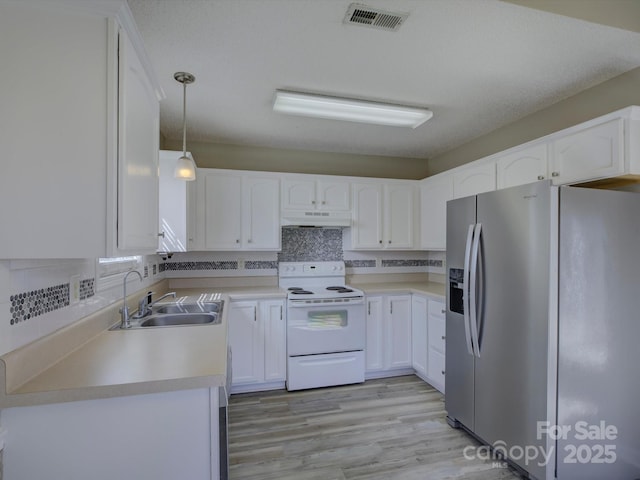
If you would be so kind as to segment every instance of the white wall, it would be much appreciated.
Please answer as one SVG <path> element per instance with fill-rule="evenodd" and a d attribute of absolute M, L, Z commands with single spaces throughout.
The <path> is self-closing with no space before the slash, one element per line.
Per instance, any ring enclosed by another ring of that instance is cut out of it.
<path fill-rule="evenodd" d="M 34 341 L 122 299 L 123 292 L 121 280 L 113 286 L 102 288 L 97 279 L 96 266 L 96 259 L 79 259 L 75 260 L 0 260 L 0 355 Z M 144 288 L 164 278 L 159 268 L 160 258 L 156 256 L 143 257 L 143 264 L 148 266 L 148 274 L 142 283 L 129 277 L 128 294 Z M 72 286 L 74 278 L 83 282 L 84 288 L 81 295 L 75 295 Z M 23 311 L 18 317 L 20 321 L 15 322 L 15 305 L 22 300 Z M 35 312 L 28 313 L 27 303 L 36 304 Z M 64 306 L 65 301 L 64 296 L 68 292 L 68 305 Z M 46 293 L 54 287 L 60 287 L 54 291 Z M 157 265 L 153 274 L 153 264 Z M 63 286 L 69 284 L 68 290 Z"/>

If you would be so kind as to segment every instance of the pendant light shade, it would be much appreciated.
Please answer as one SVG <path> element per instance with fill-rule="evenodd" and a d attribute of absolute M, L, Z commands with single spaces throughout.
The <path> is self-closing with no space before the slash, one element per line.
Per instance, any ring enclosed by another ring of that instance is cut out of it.
<path fill-rule="evenodd" d="M 174 173 L 175 178 L 187 181 L 193 181 L 196 177 L 196 166 L 194 161 L 186 152 L 186 86 L 194 82 L 195 78 L 192 74 L 185 72 L 176 72 L 174 75 L 174 79 L 183 85 L 183 155 L 178 159 Z"/>

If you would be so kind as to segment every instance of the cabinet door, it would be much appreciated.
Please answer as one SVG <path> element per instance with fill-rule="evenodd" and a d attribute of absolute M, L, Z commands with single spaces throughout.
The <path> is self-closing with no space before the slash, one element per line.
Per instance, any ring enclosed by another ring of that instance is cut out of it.
<path fill-rule="evenodd" d="M 442 175 L 437 177 L 423 181 L 420 188 L 421 214 L 421 247 L 425 250 L 446 250 L 446 202 L 453 199 L 453 179 L 451 175 Z"/>
<path fill-rule="evenodd" d="M 552 152 L 551 165 L 552 175 L 555 184 L 564 184 L 593 179 L 604 178 L 620 174 L 624 172 L 623 139 L 623 119 L 616 119 L 558 139 L 552 143 Z"/>
<path fill-rule="evenodd" d="M 177 160 L 182 156 L 182 152 L 161 150 L 159 161 L 159 213 L 160 233 L 158 250 L 164 252 L 185 252 L 187 248 L 187 182 L 174 178 L 174 171 Z"/>
<path fill-rule="evenodd" d="M 350 199 L 350 185 L 346 182 L 329 182 L 319 181 L 317 184 L 317 196 L 318 208 L 324 211 L 339 211 L 341 212 L 350 211 L 351 204 Z"/>
<path fill-rule="evenodd" d="M 390 369 L 405 367 L 411 367 L 412 362 L 411 337 L 411 295 L 400 295 L 398 296 L 388 296 L 386 300 L 387 316 L 386 322 L 387 352 L 386 366 Z"/>
<path fill-rule="evenodd" d="M 385 188 L 385 214 L 384 218 L 385 240 L 385 247 L 391 249 L 408 249 L 413 248 L 414 200 L 414 191 L 412 186 L 402 185 L 387 185 Z"/>
<path fill-rule="evenodd" d="M 107 154 L 113 139 L 107 137 L 108 106 L 115 102 L 115 92 L 109 92 L 109 81 L 117 70 L 115 61 L 109 63 L 107 54 L 117 43 L 104 18 L 78 14 L 72 9 L 53 8 L 40 1 L 42 8 L 31 2 L 0 2 L 0 56 L 4 72 L 19 75 L 10 80 L 0 91 L 0 144 L 2 148 L 0 183 L 0 251 L 3 258 L 90 258 L 104 256 L 107 252 L 106 240 L 113 232 L 115 244 L 115 219 L 108 227 L 105 218 L 108 193 L 106 179 L 111 176 L 107 169 L 112 163 Z"/>
<path fill-rule="evenodd" d="M 158 246 L 158 202 L 159 102 L 129 39 L 121 32 L 119 44 L 119 66 L 118 177 L 118 217 L 117 226 L 118 250 L 140 253 L 155 252 Z"/>
<path fill-rule="evenodd" d="M 445 303 L 433 300 L 428 300 L 428 372 L 427 376 L 431 384 L 437 389 L 444 393 L 445 373 L 445 348 L 446 336 Z"/>
<path fill-rule="evenodd" d="M 496 182 L 495 161 L 477 166 L 466 167 L 454 173 L 453 182 L 454 180 L 454 198 L 460 198 L 495 190 L 496 188 Z"/>
<path fill-rule="evenodd" d="M 427 346 L 427 298 L 413 294 L 412 299 L 411 311 L 412 323 L 411 328 L 412 350 L 412 366 L 419 375 L 426 378 L 427 374 L 427 363 L 428 357 Z"/>
<path fill-rule="evenodd" d="M 280 207 L 279 198 L 280 190 L 279 179 L 273 178 L 245 177 L 243 181 L 242 216 L 243 220 L 242 237 L 243 248 L 249 250 L 279 250 L 281 241 L 280 222 Z"/>
<path fill-rule="evenodd" d="M 547 179 L 548 149 L 546 142 L 500 157 L 497 161 L 497 188 L 501 189 Z"/>
<path fill-rule="evenodd" d="M 284 303 L 281 299 L 272 301 L 264 301 L 260 303 L 260 320 L 263 324 L 264 336 L 264 377 L 265 381 L 284 381 L 286 378 L 286 324 L 284 314 Z"/>
<path fill-rule="evenodd" d="M 241 204 L 242 196 L 242 177 L 238 175 L 233 175 L 214 171 L 208 172 L 200 170 L 201 175 L 197 176 L 199 201 L 203 203 L 197 207 L 202 207 L 204 217 L 200 220 L 204 237 L 203 248 L 209 250 L 233 250 L 241 248 L 242 232 L 241 216 L 242 212 Z"/>
<path fill-rule="evenodd" d="M 353 212 L 354 220 L 351 229 L 352 249 L 378 249 L 383 248 L 382 227 L 382 202 L 383 192 L 381 186 L 377 184 L 352 184 L 353 200 Z"/>
<path fill-rule="evenodd" d="M 383 310 L 383 297 L 379 296 L 367 297 L 366 335 L 365 360 L 365 370 L 368 371 L 382 370 L 385 366 L 384 357 L 384 347 Z"/>
<path fill-rule="evenodd" d="M 258 303 L 251 301 L 231 303 L 228 314 L 229 330 L 228 334 L 232 352 L 232 385 L 262 382 L 264 379 L 264 338 L 258 317 Z"/>
<path fill-rule="evenodd" d="M 284 179 L 282 183 L 282 208 L 286 210 L 312 210 L 316 208 L 316 199 L 315 180 L 311 179 L 297 179 L 293 180 L 289 179 Z"/>

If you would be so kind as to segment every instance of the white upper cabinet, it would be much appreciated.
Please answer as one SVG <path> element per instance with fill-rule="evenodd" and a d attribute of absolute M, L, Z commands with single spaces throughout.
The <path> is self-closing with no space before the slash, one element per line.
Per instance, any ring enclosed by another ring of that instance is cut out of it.
<path fill-rule="evenodd" d="M 302 210 L 307 211 L 312 210 L 333 211 L 346 212 L 350 211 L 350 192 L 349 183 L 345 181 L 315 180 L 309 176 L 305 175 L 297 178 L 285 178 L 282 182 L 282 210 Z"/>
<path fill-rule="evenodd" d="M 494 190 L 496 189 L 496 179 L 495 162 L 474 164 L 460 168 L 454 173 L 453 180 L 453 188 L 454 198 L 458 198 L 470 196 Z"/>
<path fill-rule="evenodd" d="M 422 180 L 420 187 L 420 204 L 421 248 L 425 250 L 442 250 L 446 249 L 446 202 L 453 199 L 453 176 L 447 173 Z"/>
<path fill-rule="evenodd" d="M 412 249 L 414 245 L 415 203 L 415 190 L 413 186 L 403 185 L 389 184 L 384 186 L 384 205 L 385 209 L 384 216 L 384 240 L 386 248 L 395 249 Z"/>
<path fill-rule="evenodd" d="M 136 254 L 141 253 L 155 253 L 158 243 L 159 227 L 158 223 L 159 201 L 158 193 L 159 183 L 158 171 L 159 139 L 159 103 L 152 86 L 128 37 L 124 32 L 120 30 L 119 41 L 119 72 L 118 145 L 118 197 L 117 248 L 119 252 Z"/>
<path fill-rule="evenodd" d="M 497 188 L 500 189 L 530 183 L 548 178 L 548 148 L 546 143 L 541 143 L 498 157 L 496 162 L 497 166 Z"/>
<path fill-rule="evenodd" d="M 131 15 L 126 2 L 83 2 L 82 9 L 67 2 L 1 2 L 0 7 L 0 54 L 4 72 L 19 72 L 20 80 L 0 92 L 0 103 L 3 112 L 0 133 L 3 156 L 0 190 L 0 223 L 10 234 L 0 236 L 0 255 L 4 258 L 91 258 L 117 255 L 122 251 L 133 253 L 153 252 L 157 249 L 158 221 L 158 120 L 159 90 L 142 56 Z"/>
<path fill-rule="evenodd" d="M 383 219 L 383 190 L 381 185 L 377 184 L 352 184 L 353 202 L 353 223 L 350 230 L 351 238 L 351 247 L 354 249 L 379 249 L 384 247 L 383 240 L 383 229 L 382 225 Z"/>
<path fill-rule="evenodd" d="M 555 184 L 564 184 L 601 178 L 605 178 L 623 174 L 625 169 L 623 140 L 624 142 L 624 123 L 623 119 L 618 118 L 559 138 L 551 143 L 552 154 L 551 161 L 551 174 Z"/>
<path fill-rule="evenodd" d="M 279 197 L 280 189 L 279 179 L 273 178 L 268 178 L 244 176 L 242 189 L 243 195 L 243 244 L 246 250 L 279 250 L 281 237 L 280 226 Z"/>
<path fill-rule="evenodd" d="M 197 220 L 195 249 L 204 250 L 280 250 L 280 224 L 279 199 L 280 185 L 277 177 L 250 175 L 246 173 L 211 169 L 199 169 L 197 179 Z"/>
<path fill-rule="evenodd" d="M 416 222 L 415 199 L 416 195 L 414 185 L 405 183 L 369 183 L 356 183 L 352 185 L 353 205 L 353 224 L 349 232 L 351 239 L 351 249 L 410 249 L 414 247 L 414 226 Z"/>

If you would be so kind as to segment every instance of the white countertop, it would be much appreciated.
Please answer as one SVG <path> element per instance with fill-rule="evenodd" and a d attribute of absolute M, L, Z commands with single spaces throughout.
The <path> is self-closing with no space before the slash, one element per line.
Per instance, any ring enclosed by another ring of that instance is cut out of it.
<path fill-rule="evenodd" d="M 101 398 L 197 388 L 221 387 L 225 385 L 227 365 L 227 315 L 230 301 L 254 299 L 286 298 L 286 290 L 277 287 L 215 288 L 225 302 L 221 323 L 216 325 L 200 325 L 128 330 L 102 330 L 82 344 L 69 347 L 57 361 L 5 392 L 8 379 L 19 378 L 25 355 L 11 353 L 1 357 L 0 382 L 0 408 Z M 417 293 L 444 300 L 445 285 L 433 282 L 351 283 L 368 294 Z M 74 333 L 73 329 L 58 334 L 57 346 L 72 345 Z M 210 293 L 209 289 L 178 289 L 178 296 L 194 295 Z M 42 347 L 30 346 L 29 356 L 40 354 L 38 348 L 53 348 L 44 341 Z M 110 312 L 101 315 L 114 315 Z"/>

